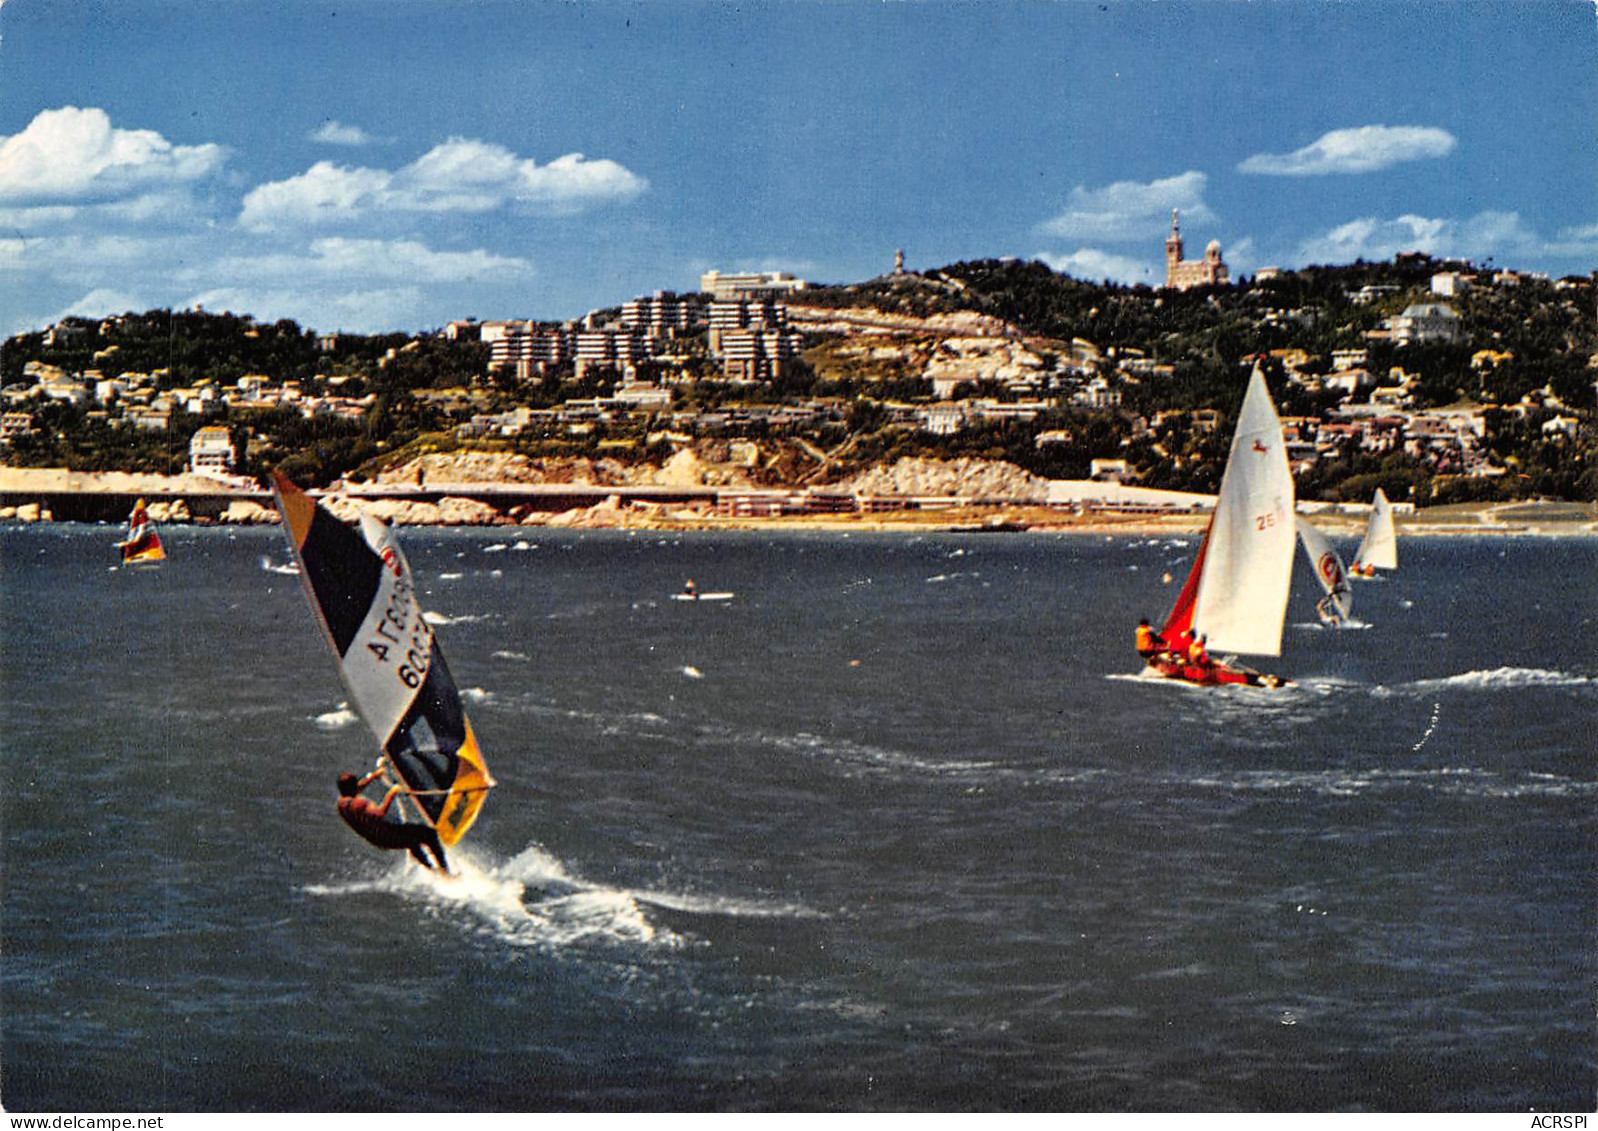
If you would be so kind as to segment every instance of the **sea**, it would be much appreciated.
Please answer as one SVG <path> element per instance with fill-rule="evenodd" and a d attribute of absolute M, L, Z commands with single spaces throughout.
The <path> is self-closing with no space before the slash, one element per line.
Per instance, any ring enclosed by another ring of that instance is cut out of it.
<path fill-rule="evenodd" d="M 1298 560 L 1281 657 L 1260 663 L 1294 681 L 1284 690 L 1199 689 L 1140 676 L 1133 626 L 1165 615 L 1197 549 L 1197 538 L 1063 533 L 646 532 L 406 528 L 400 536 L 497 785 L 445 880 L 361 842 L 335 815 L 335 775 L 371 768 L 378 745 L 354 712 L 277 529 L 165 528 L 170 560 L 151 570 L 116 566 L 112 526 L 59 524 L 0 528 L 0 1103 L 10 1112 L 580 1111 L 1591 1112 L 1598 1101 L 1598 537 L 1401 537 L 1399 570 L 1356 585 L 1351 628 L 1321 628 L 1310 567 Z M 687 580 L 727 600 L 676 601 Z"/>

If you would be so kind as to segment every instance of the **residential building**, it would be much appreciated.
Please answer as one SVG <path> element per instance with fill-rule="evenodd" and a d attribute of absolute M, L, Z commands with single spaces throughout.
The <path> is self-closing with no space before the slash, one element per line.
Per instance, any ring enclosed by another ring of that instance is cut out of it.
<path fill-rule="evenodd" d="M 1416 304 L 1405 308 L 1403 312 L 1389 320 L 1389 326 L 1395 343 L 1401 345 L 1412 343 L 1437 342 L 1454 342 L 1462 339 L 1463 333 L 1458 314 L 1448 304 Z"/>
<path fill-rule="evenodd" d="M 804 290 L 808 284 L 790 274 L 781 272 L 727 273 L 713 270 L 702 275 L 700 290 L 711 295 L 716 300 L 727 300 L 756 297 L 764 297 Z"/>
<path fill-rule="evenodd" d="M 228 428 L 219 426 L 207 426 L 197 430 L 191 439 L 189 451 L 189 469 L 194 474 L 212 476 L 227 476 L 233 472 L 237 461 L 236 451 Z"/>

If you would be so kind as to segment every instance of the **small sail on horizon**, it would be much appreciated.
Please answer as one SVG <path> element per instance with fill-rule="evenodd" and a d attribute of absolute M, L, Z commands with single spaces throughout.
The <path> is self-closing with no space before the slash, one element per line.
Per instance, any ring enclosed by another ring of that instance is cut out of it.
<path fill-rule="evenodd" d="M 359 530 L 338 520 L 280 473 L 274 473 L 274 492 L 285 531 L 298 564 L 302 584 L 357 710 L 379 743 L 386 766 L 412 791 L 408 796 L 446 845 L 452 846 L 470 829 L 494 784 L 437 641 L 418 604 L 413 576 L 389 526 L 370 515 L 362 515 Z"/>
<path fill-rule="evenodd" d="M 128 518 L 129 527 L 124 537 L 117 545 L 122 563 L 126 565 L 158 564 L 166 559 L 164 547 L 154 526 L 149 518 L 144 498 L 139 498 Z"/>
<path fill-rule="evenodd" d="M 1378 487 L 1373 498 L 1371 516 L 1363 539 L 1354 559 L 1353 572 L 1356 576 L 1372 577 L 1375 569 L 1397 570 L 1396 535 L 1390 505 L 1382 489 Z"/>
<path fill-rule="evenodd" d="M 1340 558 L 1325 535 L 1302 517 L 1297 518 L 1298 534 L 1314 573 L 1326 595 L 1316 606 L 1323 623 L 1340 624 L 1350 621 L 1352 609 L 1352 588 Z"/>

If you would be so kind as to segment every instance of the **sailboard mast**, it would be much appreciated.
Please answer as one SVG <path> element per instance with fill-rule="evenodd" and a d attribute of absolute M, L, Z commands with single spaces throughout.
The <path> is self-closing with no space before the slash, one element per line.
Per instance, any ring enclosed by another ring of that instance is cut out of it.
<path fill-rule="evenodd" d="M 274 494 L 305 592 L 357 709 L 380 745 L 382 764 L 410 791 L 409 798 L 446 845 L 454 845 L 472 826 L 494 784 L 437 641 L 416 600 L 413 574 L 389 527 L 371 515 L 362 515 L 358 530 L 335 517 L 279 472 L 274 474 Z"/>
<path fill-rule="evenodd" d="M 1339 621 L 1346 621 L 1352 616 L 1352 588 L 1340 557 L 1322 532 L 1300 516 L 1297 521 L 1298 531 L 1307 558 Z M 1325 611 L 1321 612 L 1323 619 L 1329 619 Z"/>

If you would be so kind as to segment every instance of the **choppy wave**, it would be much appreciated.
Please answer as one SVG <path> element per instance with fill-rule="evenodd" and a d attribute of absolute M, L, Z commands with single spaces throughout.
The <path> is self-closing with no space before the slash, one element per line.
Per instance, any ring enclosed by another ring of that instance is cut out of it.
<path fill-rule="evenodd" d="M 279 564 L 272 562 L 270 558 L 264 555 L 260 559 L 260 568 L 266 572 L 285 575 L 296 575 L 300 572 L 298 566 L 293 564 Z"/>
<path fill-rule="evenodd" d="M 1495 799 L 1530 797 L 1598 797 L 1598 781 L 1578 779 L 1556 774 L 1523 772 L 1505 773 L 1477 767 L 1442 767 L 1419 769 L 1392 769 L 1373 767 L 1317 770 L 1262 770 L 1231 772 L 1221 775 L 1173 779 L 1176 783 L 1235 792 L 1281 792 L 1346 797 L 1407 791 L 1416 791 L 1454 796 Z"/>
<path fill-rule="evenodd" d="M 313 717 L 312 721 L 320 728 L 330 730 L 342 728 L 358 721 L 358 715 L 352 710 L 347 702 L 341 702 L 336 709 Z"/>
<path fill-rule="evenodd" d="M 1488 670 L 1475 670 L 1452 676 L 1422 680 L 1389 688 L 1384 686 L 1373 689 L 1373 694 L 1380 696 L 1404 693 L 1432 693 L 1445 690 L 1484 691 L 1517 690 L 1530 688 L 1591 687 L 1598 683 L 1593 677 L 1553 670 L 1504 666 Z"/>
<path fill-rule="evenodd" d="M 465 926 L 513 946 L 556 948 L 593 943 L 675 948 L 688 941 L 650 912 L 656 910 L 701 916 L 749 918 L 825 918 L 822 914 L 802 905 L 698 893 L 678 893 L 606 887 L 589 883 L 544 849 L 534 844 L 502 864 L 484 858 L 475 851 L 450 850 L 451 876 L 443 876 L 400 858 L 374 878 L 331 884 L 306 885 L 305 892 L 321 897 L 380 892 L 421 904 L 434 914 L 458 913 Z"/>
<path fill-rule="evenodd" d="M 471 687 L 460 690 L 460 694 L 462 698 L 472 702 L 481 703 L 493 698 L 493 693 L 481 687 Z"/>
<path fill-rule="evenodd" d="M 424 611 L 423 618 L 427 623 L 437 626 L 445 626 L 489 621 L 495 619 L 492 614 L 466 614 L 450 615 L 432 611 Z"/>
<path fill-rule="evenodd" d="M 525 663 L 531 661 L 531 657 L 525 653 L 508 650 L 497 650 L 491 653 L 492 658 L 506 659 Z"/>

